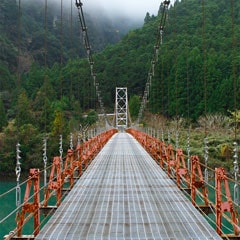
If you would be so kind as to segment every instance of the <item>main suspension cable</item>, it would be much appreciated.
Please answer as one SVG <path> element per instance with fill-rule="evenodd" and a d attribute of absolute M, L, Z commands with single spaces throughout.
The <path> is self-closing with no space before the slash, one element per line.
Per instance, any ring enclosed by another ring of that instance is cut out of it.
<path fill-rule="evenodd" d="M 237 88 L 236 71 L 236 46 L 235 29 L 235 25 L 234 8 L 234 0 L 231 0 L 231 9 L 232 27 L 232 72 L 233 84 L 233 88 L 234 94 L 233 92 L 234 104 L 234 141 L 237 141 Z"/>
<path fill-rule="evenodd" d="M 47 98 L 46 94 L 47 90 L 47 77 L 48 79 L 47 72 L 47 33 L 48 29 L 47 20 L 48 4 L 48 0 L 45 0 L 45 5 L 44 22 L 44 82 L 45 86 L 44 103 L 44 124 L 45 134 L 47 131 Z"/>
<path fill-rule="evenodd" d="M 87 29 L 84 15 L 83 10 L 83 2 L 82 4 L 81 0 L 76 0 L 75 4 L 78 10 L 78 15 L 81 26 L 83 36 L 83 40 L 87 53 L 87 57 L 90 65 L 91 75 L 93 79 L 93 82 L 95 89 L 98 101 L 100 105 L 101 113 L 102 113 L 104 117 L 106 122 L 110 125 L 111 125 L 108 120 L 106 115 L 104 106 L 101 95 L 101 92 L 99 88 L 99 82 L 97 82 L 95 70 L 94 72 L 94 63 L 92 51 L 90 44 L 88 33 Z"/>
<path fill-rule="evenodd" d="M 140 119 L 141 119 L 149 97 L 151 84 L 152 82 L 152 78 L 154 77 L 155 73 L 155 66 L 158 61 L 158 57 L 160 45 L 164 44 L 163 43 L 163 35 L 167 17 L 167 14 L 168 8 L 170 4 L 170 0 L 166 0 L 161 3 L 162 9 L 162 14 L 160 22 L 158 29 L 158 32 L 155 45 L 154 47 L 154 51 L 150 69 L 148 73 L 148 77 L 146 82 L 145 89 L 143 95 L 141 104 L 138 115 L 137 123 L 140 123 Z"/>
<path fill-rule="evenodd" d="M 20 62 L 21 56 L 21 36 L 22 24 L 21 20 L 22 16 L 21 4 L 21 0 L 18 0 L 18 34 L 18 39 L 17 37 L 18 45 L 17 63 L 17 81 L 16 85 L 18 97 L 20 95 L 21 87 L 21 71 Z M 20 126 L 19 119 L 20 121 L 20 114 L 19 107 L 17 107 L 16 118 L 17 119 L 16 124 L 18 130 Z M 17 136 L 19 142 L 19 134 L 17 130 Z"/>
<path fill-rule="evenodd" d="M 208 170 L 209 150 L 208 143 L 208 139 L 207 120 L 207 75 L 206 77 L 207 69 L 206 62 L 207 58 L 206 45 L 206 25 L 205 6 L 205 0 L 202 0 L 202 38 L 203 58 L 203 82 L 204 90 L 203 88 L 204 95 L 203 99 L 204 103 L 204 113 L 205 117 L 204 128 L 204 159 L 206 167 L 205 166 L 204 175 L 205 183 L 208 183 L 208 175 L 209 177 Z"/>
<path fill-rule="evenodd" d="M 185 47 L 186 47 L 186 68 L 186 78 L 187 96 L 187 123 L 188 127 L 187 136 L 187 163 L 188 169 L 190 172 L 191 166 L 190 166 L 191 164 L 190 156 L 191 148 L 190 144 L 191 136 L 191 129 L 190 112 L 190 87 L 189 70 L 189 38 L 187 37 L 186 43 Z M 189 22 L 188 15 L 186 19 L 185 25 L 187 36 L 189 35 Z M 187 7 L 187 1 L 184 1 L 185 7 Z"/>
<path fill-rule="evenodd" d="M 237 119 L 237 88 L 236 69 L 236 47 L 235 28 L 235 19 L 234 15 L 235 9 L 234 0 L 231 0 L 231 8 L 232 28 L 232 73 L 233 83 L 233 87 L 234 95 L 233 93 L 234 101 L 234 132 L 233 155 L 234 163 L 233 161 L 234 169 L 234 176 L 235 180 L 234 187 L 234 197 L 235 209 L 239 204 L 239 181 L 238 183 L 239 176 L 238 178 L 239 173 L 238 154 L 239 151 L 237 139 L 237 124 L 238 126 Z"/>
<path fill-rule="evenodd" d="M 21 165 L 20 158 L 21 160 L 20 153 L 19 133 L 20 123 L 20 114 L 19 105 L 17 108 L 16 124 L 17 126 L 17 134 L 16 153 L 16 165 L 15 169 L 16 177 L 16 208 L 17 206 L 18 208 L 21 203 L 21 192 L 20 181 L 21 169 Z M 21 7 L 21 0 L 19 0 L 18 3 L 19 4 L 18 9 L 18 49 L 17 76 L 17 91 L 18 97 L 19 97 L 21 89 L 21 70 L 20 65 L 21 45 L 21 18 L 22 14 Z M 18 100 L 17 106 L 18 105 L 20 104 Z"/>
<path fill-rule="evenodd" d="M 70 46 L 72 50 L 73 47 L 73 5 L 71 0 L 70 9 Z M 71 100 L 70 100 L 72 104 L 73 88 L 73 75 L 71 70 L 70 79 L 70 96 Z"/>
<path fill-rule="evenodd" d="M 203 96 L 204 106 L 205 123 L 204 125 L 205 139 L 207 136 L 207 78 L 206 73 L 207 69 L 206 62 L 207 55 L 206 48 L 206 25 L 205 8 L 205 0 L 202 0 L 202 40 L 203 58 L 203 84 L 204 88 L 203 90 L 204 98 Z"/>
<path fill-rule="evenodd" d="M 176 106 L 175 106 L 176 124 L 176 130 L 175 135 L 176 133 L 175 146 L 177 150 L 179 146 L 179 93 L 178 89 L 179 87 L 178 70 L 178 59 L 177 42 L 177 32 L 176 15 L 176 6 L 177 4 L 175 0 L 174 5 L 173 11 L 174 13 L 174 46 L 174 53 L 175 59 L 174 57 L 175 74 L 175 100 Z"/>
<path fill-rule="evenodd" d="M 60 5 L 60 100 L 62 100 L 63 94 L 63 78 L 62 74 L 63 64 L 63 0 L 61 0 Z M 61 131 L 62 133 L 62 128 Z"/>

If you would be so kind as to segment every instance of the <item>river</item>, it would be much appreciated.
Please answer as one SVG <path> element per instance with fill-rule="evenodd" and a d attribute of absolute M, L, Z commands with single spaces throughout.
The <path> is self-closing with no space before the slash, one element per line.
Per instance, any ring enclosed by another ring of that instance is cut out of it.
<path fill-rule="evenodd" d="M 14 211 L 15 208 L 16 210 L 16 195 L 15 188 L 14 190 L 7 194 L 1 197 L 0 198 L 0 222 L 4 218 L 12 211 Z M 13 230 L 16 226 L 15 217 L 16 219 L 16 213 L 14 213 L 10 218 L 0 224 L 0 240 L 3 239 L 4 235 L 8 234 L 9 232 Z M 9 190 L 14 188 L 16 186 L 16 182 L 12 181 L 6 181 L 0 180 L 0 195 L 1 195 Z"/>

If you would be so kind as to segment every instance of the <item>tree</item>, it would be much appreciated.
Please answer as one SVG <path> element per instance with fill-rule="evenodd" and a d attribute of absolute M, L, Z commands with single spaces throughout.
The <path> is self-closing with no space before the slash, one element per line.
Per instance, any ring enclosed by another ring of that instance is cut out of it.
<path fill-rule="evenodd" d="M 52 135 L 54 136 L 58 136 L 62 134 L 63 134 L 64 126 L 64 116 L 62 111 L 60 110 L 56 110 L 54 115 L 54 119 L 52 129 Z"/>
<path fill-rule="evenodd" d="M 7 56 L 5 55 L 9 53 L 5 53 L 3 54 L 4 56 L 1 55 L 1 50 L 0 53 L 0 83 L 0 87 L 1 91 L 6 90 L 12 90 L 15 86 L 14 82 L 13 77 L 10 73 L 8 68 L 6 64 L 1 62 L 1 59 Z M 1 41 L 1 35 L 0 37 L 0 43 Z"/>
<path fill-rule="evenodd" d="M 145 18 L 144 19 L 144 23 L 148 23 L 151 19 L 149 12 L 147 12 Z"/>
<path fill-rule="evenodd" d="M 2 17 L 3 19 L 3 26 L 5 27 L 5 31 L 9 36 L 9 37 L 13 39 L 16 38 L 17 26 L 17 19 L 19 19 L 15 16 L 18 16 L 18 8 L 16 2 L 16 0 L 3 0 L 3 3 L 0 5 L 3 7 L 3 11 L 2 12 L 4 13 Z"/>
<path fill-rule="evenodd" d="M 16 123 L 18 127 L 19 127 L 25 124 L 32 124 L 33 122 L 33 111 L 32 113 L 30 102 L 25 91 L 22 91 L 19 96 L 17 101 L 16 110 Z"/>
<path fill-rule="evenodd" d="M 130 96 L 129 104 L 129 108 L 130 114 L 132 118 L 136 118 L 138 115 L 139 110 L 140 106 L 140 100 L 139 96 L 135 95 L 134 94 L 131 98 Z"/>
<path fill-rule="evenodd" d="M 7 125 L 7 119 L 5 110 L 4 106 L 1 95 L 0 97 L 0 131 L 1 131 L 3 127 Z"/>
<path fill-rule="evenodd" d="M 86 120 L 86 123 L 90 125 L 93 125 L 98 119 L 98 115 L 96 111 L 92 110 L 88 113 Z"/>
<path fill-rule="evenodd" d="M 34 102 L 33 106 L 35 111 L 35 115 L 38 119 L 37 123 L 40 129 L 45 129 L 45 131 L 49 131 L 51 127 L 51 124 L 53 116 L 51 103 L 53 103 L 54 102 L 56 98 L 54 90 L 51 83 L 48 78 L 49 77 L 45 76 L 45 80 L 42 86 L 37 93 Z"/>

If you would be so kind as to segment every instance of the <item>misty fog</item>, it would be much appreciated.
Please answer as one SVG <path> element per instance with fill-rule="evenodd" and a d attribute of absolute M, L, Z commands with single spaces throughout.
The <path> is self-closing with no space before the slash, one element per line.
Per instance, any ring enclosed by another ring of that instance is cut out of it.
<path fill-rule="evenodd" d="M 160 3 L 163 1 L 155 0 L 142 1 L 140 0 L 100 0 L 102 1 L 96 0 L 82 0 L 83 6 L 83 10 L 87 13 L 96 15 L 105 15 L 105 17 L 114 18 L 124 17 L 129 18 L 135 21 L 143 22 L 147 12 L 151 15 L 156 15 L 159 9 Z M 34 5 L 44 5 L 46 1 L 47 1 L 49 7 L 51 11 L 55 9 L 57 13 L 61 6 L 61 0 L 38 0 L 39 1 L 34 1 Z M 70 10 L 72 5 L 73 11 L 76 11 L 75 0 L 62 0 L 62 5 L 63 3 L 64 10 Z M 33 0 L 22 0 L 22 4 L 33 4 Z"/>

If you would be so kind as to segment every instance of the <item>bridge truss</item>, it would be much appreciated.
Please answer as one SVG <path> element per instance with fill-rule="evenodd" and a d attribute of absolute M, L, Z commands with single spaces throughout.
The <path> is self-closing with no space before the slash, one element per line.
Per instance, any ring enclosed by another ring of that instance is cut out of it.
<path fill-rule="evenodd" d="M 115 108 L 116 116 L 116 127 L 119 128 L 127 128 L 128 124 L 128 101 L 127 88 L 116 88 L 116 99 L 115 104 L 116 104 Z"/>

